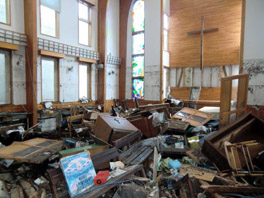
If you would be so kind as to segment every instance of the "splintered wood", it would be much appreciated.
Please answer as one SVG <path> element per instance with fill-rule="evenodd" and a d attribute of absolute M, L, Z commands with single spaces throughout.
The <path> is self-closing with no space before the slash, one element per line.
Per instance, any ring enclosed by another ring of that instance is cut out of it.
<path fill-rule="evenodd" d="M 196 167 L 184 164 L 180 167 L 180 174 L 183 175 L 189 174 L 190 177 L 194 177 L 194 178 L 203 180 L 207 181 L 212 182 L 217 172 L 216 171 L 212 171 L 207 169 Z"/>

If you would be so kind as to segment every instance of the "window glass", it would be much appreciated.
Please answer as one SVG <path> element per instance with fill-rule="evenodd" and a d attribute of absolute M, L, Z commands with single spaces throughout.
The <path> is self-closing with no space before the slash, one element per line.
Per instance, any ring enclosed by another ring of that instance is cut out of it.
<path fill-rule="evenodd" d="M 0 50 L 0 104 L 10 104 L 11 102 L 11 95 L 10 78 L 10 55 L 8 51 L 4 51 Z"/>
<path fill-rule="evenodd" d="M 79 98 L 84 98 L 89 99 L 90 80 L 90 67 L 87 65 L 82 64 L 80 65 L 79 66 Z"/>
<path fill-rule="evenodd" d="M 144 47 L 145 49 L 144 42 L 144 33 L 140 33 L 140 34 L 133 35 L 133 54 L 143 54 L 144 52 Z"/>
<path fill-rule="evenodd" d="M 134 5 L 132 13 L 133 25 L 132 30 L 133 28 L 133 32 L 143 31 L 145 27 L 144 9 L 144 1 L 142 0 L 138 0 L 140 1 L 136 1 Z"/>
<path fill-rule="evenodd" d="M 89 24 L 85 22 L 81 21 L 79 21 L 79 43 L 84 45 L 88 45 L 89 43 Z"/>
<path fill-rule="evenodd" d="M 0 23 L 9 23 L 9 0 L 0 0 Z"/>
<path fill-rule="evenodd" d="M 133 77 L 143 77 L 144 75 L 144 56 L 135 56 L 132 58 L 133 72 Z"/>
<path fill-rule="evenodd" d="M 144 98 L 144 79 L 133 79 L 133 98 L 137 98 L 142 99 Z"/>
<path fill-rule="evenodd" d="M 42 101 L 57 101 L 58 98 L 57 93 L 58 86 L 57 79 L 57 60 L 52 58 L 42 58 L 42 97 Z"/>
<path fill-rule="evenodd" d="M 56 11 L 42 5 L 41 6 L 41 33 L 47 35 L 51 36 L 56 37 Z"/>

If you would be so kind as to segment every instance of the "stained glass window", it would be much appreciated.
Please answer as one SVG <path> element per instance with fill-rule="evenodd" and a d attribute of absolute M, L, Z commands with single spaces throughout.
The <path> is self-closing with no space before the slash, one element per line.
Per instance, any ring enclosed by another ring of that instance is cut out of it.
<path fill-rule="evenodd" d="M 134 5 L 132 14 L 133 22 L 133 32 L 143 31 L 144 29 L 145 24 L 144 11 L 144 0 L 139 0 L 137 1 L 136 1 Z"/>
<path fill-rule="evenodd" d="M 133 79 L 133 98 L 143 99 L 144 95 L 144 79 Z"/>
<path fill-rule="evenodd" d="M 132 36 L 132 74 L 133 98 L 143 99 L 144 97 L 144 53 L 145 49 L 144 34 L 145 23 L 144 4 L 144 0 L 138 0 L 133 4 L 132 21 L 133 19 Z"/>
<path fill-rule="evenodd" d="M 143 54 L 144 52 L 144 33 L 140 33 L 140 34 L 133 35 L 133 54 Z"/>
<path fill-rule="evenodd" d="M 133 77 L 143 77 L 144 75 L 144 56 L 134 56 L 132 59 L 133 73 Z"/>

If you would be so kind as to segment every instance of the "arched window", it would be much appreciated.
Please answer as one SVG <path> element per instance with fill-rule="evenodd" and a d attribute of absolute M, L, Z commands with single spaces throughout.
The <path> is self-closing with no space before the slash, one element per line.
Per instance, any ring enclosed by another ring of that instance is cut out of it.
<path fill-rule="evenodd" d="M 144 97 L 144 60 L 145 44 L 144 37 L 145 23 L 144 4 L 144 0 L 136 0 L 136 1 L 133 6 L 132 15 L 133 24 L 132 31 L 132 78 L 133 94 L 133 98 L 143 99 Z"/>

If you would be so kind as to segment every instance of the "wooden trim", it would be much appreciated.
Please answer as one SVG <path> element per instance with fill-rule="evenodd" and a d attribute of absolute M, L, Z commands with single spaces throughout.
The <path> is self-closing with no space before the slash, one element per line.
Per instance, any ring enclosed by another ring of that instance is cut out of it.
<path fill-rule="evenodd" d="M 25 105 L 17 105 L 9 104 L 7 105 L 0 105 L 0 112 L 3 113 L 8 113 L 23 112 L 29 112 Z"/>
<path fill-rule="evenodd" d="M 52 108 L 62 109 L 63 108 L 70 108 L 70 106 L 94 106 L 96 105 L 96 101 L 92 101 L 87 103 L 75 102 L 63 102 L 65 103 L 57 102 L 53 102 L 52 104 Z M 42 110 L 46 108 L 44 106 L 42 103 L 37 105 L 38 110 Z M 0 109 L 1 111 L 1 107 Z"/>
<path fill-rule="evenodd" d="M 10 43 L 0 42 L 0 48 L 5 49 L 12 50 L 16 50 L 16 52 L 19 48 L 19 45 L 12 44 Z"/>
<path fill-rule="evenodd" d="M 240 43 L 240 53 L 239 68 L 239 73 L 242 74 L 243 72 L 243 67 L 244 51 L 244 42 L 245 26 L 245 12 L 246 0 L 242 0 L 242 4 L 241 19 L 241 28 Z"/>
<path fill-rule="evenodd" d="M 39 54 L 45 56 L 53 57 L 58 58 L 64 58 L 65 56 L 65 54 L 55 52 L 44 50 L 39 50 Z"/>
<path fill-rule="evenodd" d="M 78 57 L 78 61 L 80 62 L 89 63 L 97 63 L 97 60 L 93 59 L 86 58 L 82 57 Z"/>

